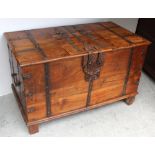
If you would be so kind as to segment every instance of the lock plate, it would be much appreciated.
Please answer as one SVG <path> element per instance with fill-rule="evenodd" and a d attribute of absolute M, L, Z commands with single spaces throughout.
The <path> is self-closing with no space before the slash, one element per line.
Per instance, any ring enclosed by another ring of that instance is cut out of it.
<path fill-rule="evenodd" d="M 86 105 L 87 107 L 90 103 L 91 99 L 91 94 L 93 86 L 93 81 L 99 78 L 101 69 L 102 65 L 103 67 L 104 61 L 104 53 L 96 53 L 98 54 L 89 53 L 88 55 L 83 57 L 82 64 L 83 71 L 85 75 L 85 81 L 89 82 L 88 87 L 88 91 Z"/>

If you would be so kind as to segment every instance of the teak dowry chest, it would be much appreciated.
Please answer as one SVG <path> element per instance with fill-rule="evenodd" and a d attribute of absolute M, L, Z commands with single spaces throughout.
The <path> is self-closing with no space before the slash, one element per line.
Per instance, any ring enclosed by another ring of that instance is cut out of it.
<path fill-rule="evenodd" d="M 96 108 L 120 100 L 125 100 L 128 104 L 132 104 L 135 98 L 141 74 L 141 72 L 148 45 L 151 43 L 145 39 L 134 34 L 114 23 L 110 22 L 103 22 L 101 23 L 83 24 L 70 26 L 52 27 L 40 29 L 26 30 L 22 31 L 5 33 L 9 50 L 9 59 L 11 68 L 12 84 L 12 88 L 23 117 L 29 130 L 30 134 L 38 132 L 38 128 L 40 123 L 48 121 L 83 111 Z"/>

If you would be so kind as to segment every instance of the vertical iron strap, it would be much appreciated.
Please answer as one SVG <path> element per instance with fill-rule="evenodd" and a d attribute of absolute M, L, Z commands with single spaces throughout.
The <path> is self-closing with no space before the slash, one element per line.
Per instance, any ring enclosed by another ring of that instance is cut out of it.
<path fill-rule="evenodd" d="M 51 116 L 51 99 L 50 90 L 51 86 L 49 76 L 49 67 L 48 63 L 46 63 L 44 64 L 45 76 L 45 91 L 46 95 L 45 93 L 46 97 L 46 107 L 47 117 Z"/>
<path fill-rule="evenodd" d="M 93 86 L 93 81 L 95 80 L 91 79 L 90 78 L 88 85 L 88 91 L 86 103 L 86 107 L 89 106 L 89 105 L 91 101 L 91 94 Z"/>
<path fill-rule="evenodd" d="M 127 70 L 127 73 L 125 79 L 123 88 L 122 95 L 125 95 L 126 93 L 127 82 L 128 82 L 130 72 L 131 68 L 132 61 L 133 53 L 133 48 L 131 48 L 129 58 Z"/>

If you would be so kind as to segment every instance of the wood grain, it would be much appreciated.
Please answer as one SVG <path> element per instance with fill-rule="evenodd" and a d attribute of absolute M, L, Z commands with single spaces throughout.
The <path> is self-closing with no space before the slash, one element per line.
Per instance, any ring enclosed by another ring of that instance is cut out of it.
<path fill-rule="evenodd" d="M 30 30 L 5 33 L 9 50 L 9 56 L 12 78 L 12 87 L 25 121 L 31 134 L 38 132 L 40 123 L 83 111 L 95 108 L 120 100 L 125 100 L 128 104 L 132 103 L 134 97 L 136 96 L 142 68 L 147 49 L 150 42 L 145 39 L 140 37 L 112 22 L 105 22 L 103 23 L 98 23 L 84 24 L 69 26 L 65 26 Z"/>

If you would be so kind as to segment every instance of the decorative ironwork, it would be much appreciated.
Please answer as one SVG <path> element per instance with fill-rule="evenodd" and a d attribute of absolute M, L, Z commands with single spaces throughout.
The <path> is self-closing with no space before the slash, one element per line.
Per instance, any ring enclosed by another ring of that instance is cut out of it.
<path fill-rule="evenodd" d="M 95 54 L 89 53 L 88 55 L 83 57 L 82 65 L 83 69 L 83 71 L 85 74 L 85 80 L 89 82 L 88 91 L 87 99 L 86 104 L 87 107 L 90 103 L 91 98 L 91 94 L 93 86 L 93 81 L 99 78 L 100 74 L 101 68 L 103 65 L 104 58 L 104 54 L 102 53 Z"/>
<path fill-rule="evenodd" d="M 85 72 L 85 80 L 87 81 L 91 80 L 89 79 L 95 80 L 99 77 L 101 68 L 103 64 L 103 53 L 100 53 L 96 54 L 88 54 L 88 56 L 84 56 L 83 59 L 83 65 L 82 63 L 84 74 Z"/>

